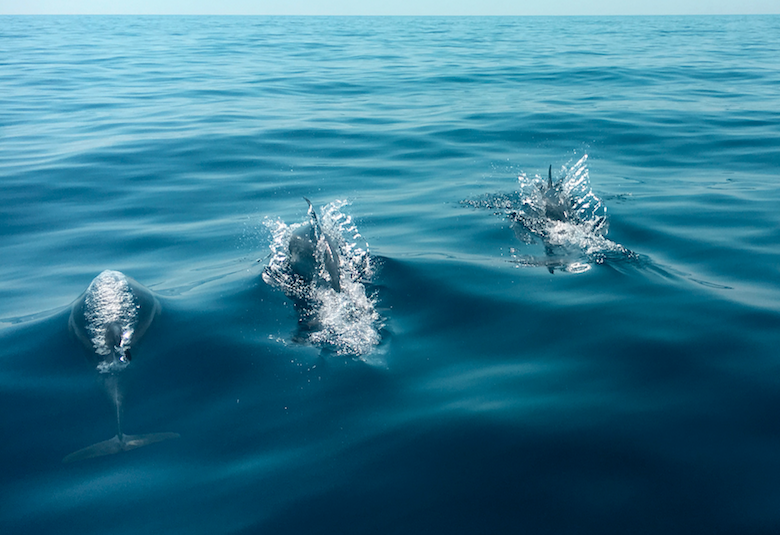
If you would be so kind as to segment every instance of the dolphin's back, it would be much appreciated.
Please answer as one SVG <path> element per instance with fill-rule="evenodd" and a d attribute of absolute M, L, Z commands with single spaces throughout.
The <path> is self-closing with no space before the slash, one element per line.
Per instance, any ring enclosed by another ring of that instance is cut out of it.
<path fill-rule="evenodd" d="M 324 264 L 325 268 L 329 275 L 330 279 L 330 286 L 337 292 L 341 292 L 340 277 L 340 264 L 337 244 L 335 242 L 329 235 L 325 234 L 324 237 L 326 252 L 325 250 Z"/>
<path fill-rule="evenodd" d="M 306 283 L 311 283 L 315 278 L 317 274 L 316 248 L 317 244 L 314 228 L 311 224 L 305 224 L 294 231 L 290 239 L 288 248 L 290 269 Z"/>
<path fill-rule="evenodd" d="M 551 189 L 546 192 L 544 197 L 545 203 L 545 214 L 548 219 L 556 221 L 565 221 L 567 218 L 567 211 L 561 194 L 555 189 Z"/>
<path fill-rule="evenodd" d="M 341 292 L 339 250 L 336 241 L 329 235 L 322 230 L 310 203 L 310 222 L 303 225 L 294 231 L 291 236 L 288 248 L 290 270 L 308 284 L 320 281 L 326 282 L 335 292 Z M 320 242 L 324 249 L 322 261 L 323 266 L 330 280 L 326 281 L 320 276 L 320 266 L 317 249 Z"/>

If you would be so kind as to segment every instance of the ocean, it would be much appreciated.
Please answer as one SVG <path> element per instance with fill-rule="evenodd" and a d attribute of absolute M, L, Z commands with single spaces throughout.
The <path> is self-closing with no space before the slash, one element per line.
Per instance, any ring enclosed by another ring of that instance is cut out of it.
<path fill-rule="evenodd" d="M 2 534 L 507 533 L 543 534 L 674 533 L 774 534 L 780 527 L 780 16 L 443 18 L 357 17 L 2 16 L 0 24 L 0 526 Z M 90 346 L 101 309 L 98 281 L 136 289 L 134 319 L 150 318 L 148 330 Z M 158 437 L 135 449 L 97 456 L 74 453 L 123 432 Z M 95 363 L 114 350 L 116 367 Z"/>

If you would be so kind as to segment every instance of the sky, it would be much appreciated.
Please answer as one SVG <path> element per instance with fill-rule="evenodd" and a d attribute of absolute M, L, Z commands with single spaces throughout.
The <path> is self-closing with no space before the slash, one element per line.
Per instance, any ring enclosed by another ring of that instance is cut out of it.
<path fill-rule="evenodd" d="M 544 0 L 123 0 L 0 0 L 0 14 L 211 14 L 284 15 L 664 15 L 687 14 L 780 14 L 780 0 Z"/>

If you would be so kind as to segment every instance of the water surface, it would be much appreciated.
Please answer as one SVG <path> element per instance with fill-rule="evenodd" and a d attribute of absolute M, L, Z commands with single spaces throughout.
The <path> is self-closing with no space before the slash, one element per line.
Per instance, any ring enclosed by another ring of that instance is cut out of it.
<path fill-rule="evenodd" d="M 778 169 L 780 146 L 780 17 L 403 18 L 99 17 L 0 17 L 0 430 L 0 524 L 4 533 L 505 533 L 776 533 L 780 527 L 780 274 Z M 319 211 L 336 205 L 361 236 L 344 234 L 345 243 L 365 246 L 375 270 L 362 284 L 380 320 L 372 347 L 359 355 L 297 340 L 298 314 L 283 290 L 262 280 L 275 244 L 269 221 L 291 226 L 307 222 L 306 196 Z M 176 432 L 181 438 L 114 455 L 63 465 L 63 457 L 115 433 L 114 409 L 68 325 L 69 307 L 104 269 L 119 270 L 154 290 L 163 308 L 125 370 L 125 429 L 130 433 Z M 553 230 L 521 240 L 511 211 L 523 205 L 525 182 L 573 168 L 585 156 L 590 188 L 606 210 L 608 228 L 567 240 L 551 266 L 545 248 Z M 593 240 L 608 240 L 628 253 L 591 255 Z M 516 199 L 510 210 L 468 201 Z"/>

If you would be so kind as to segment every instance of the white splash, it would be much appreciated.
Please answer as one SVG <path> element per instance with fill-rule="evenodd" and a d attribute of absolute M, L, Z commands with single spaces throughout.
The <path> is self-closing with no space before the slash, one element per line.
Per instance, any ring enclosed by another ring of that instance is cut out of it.
<path fill-rule="evenodd" d="M 590 269 L 592 264 L 600 264 L 607 260 L 633 260 L 636 254 L 605 237 L 608 231 L 607 209 L 599 197 L 592 191 L 587 164 L 588 155 L 585 155 L 569 168 L 563 165 L 561 178 L 553 179 L 551 188 L 549 178 L 537 175 L 531 178 L 522 173 L 518 178 L 518 190 L 511 194 L 501 194 L 463 203 L 476 207 L 503 211 L 513 223 L 513 228 L 518 239 L 529 246 L 540 240 L 544 247 L 544 255 L 520 255 L 516 249 L 512 249 L 513 262 L 520 266 L 544 266 L 551 271 L 560 270 L 571 273 L 581 273 Z M 548 217 L 550 199 L 554 199 L 556 217 Z"/>
<path fill-rule="evenodd" d="M 607 234 L 607 210 L 600 198 L 596 196 L 591 187 L 587 165 L 587 155 L 585 155 L 570 168 L 562 167 L 563 176 L 553 182 L 555 187 L 560 193 L 560 198 L 565 207 L 567 216 L 565 222 L 580 226 L 592 234 L 603 235 Z M 507 214 L 516 221 L 528 226 L 530 231 L 543 237 L 548 223 L 556 223 L 546 217 L 544 192 L 548 189 L 547 179 L 536 174 L 532 179 L 522 173 L 518 178 L 520 204 L 516 206 L 506 206 Z"/>
<path fill-rule="evenodd" d="M 135 297 L 125 275 L 118 271 L 106 270 L 99 274 L 91 283 L 86 292 L 84 303 L 84 316 L 87 330 L 95 353 L 103 357 L 112 357 L 117 351 L 122 352 L 122 348 L 129 345 L 133 335 L 137 316 L 137 305 Z M 98 365 L 98 372 L 105 373 L 120 371 L 126 367 L 128 363 L 127 359 L 105 358 Z M 115 346 L 106 340 L 107 327 L 113 323 L 119 324 L 121 332 L 121 338 L 119 346 Z"/>

